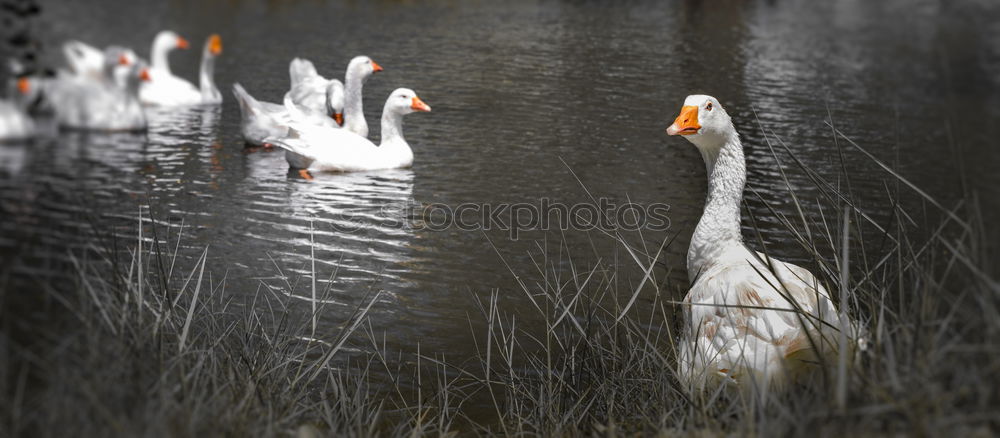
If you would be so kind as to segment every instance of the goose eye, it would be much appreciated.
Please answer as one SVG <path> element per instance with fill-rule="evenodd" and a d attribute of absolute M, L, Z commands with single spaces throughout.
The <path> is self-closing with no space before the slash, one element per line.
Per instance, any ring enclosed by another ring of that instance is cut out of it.
<path fill-rule="evenodd" d="M 711 111 L 713 107 L 712 103 L 710 102 L 708 102 L 705 107 L 706 111 Z"/>

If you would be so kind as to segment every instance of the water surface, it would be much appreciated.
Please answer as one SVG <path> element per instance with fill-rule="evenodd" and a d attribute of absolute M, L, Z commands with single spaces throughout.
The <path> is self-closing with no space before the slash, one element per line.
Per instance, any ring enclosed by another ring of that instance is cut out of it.
<path fill-rule="evenodd" d="M 334 273 L 332 304 L 323 315 L 323 328 L 332 332 L 369 289 L 387 292 L 373 312 L 373 326 L 385 331 L 391 349 L 464 357 L 472 354 L 468 318 L 478 321 L 473 296 L 499 290 L 506 310 L 520 313 L 522 327 L 537 325 L 514 274 L 533 287 L 539 279 L 537 264 L 547 255 L 558 266 L 568 266 L 568 253 L 580 266 L 627 257 L 598 232 L 530 231 L 511 241 L 506 231 L 425 230 L 398 225 L 419 220 L 405 206 L 538 202 L 543 198 L 569 204 L 589 201 L 591 194 L 616 201 L 669 204 L 670 230 L 644 232 L 641 238 L 653 245 L 677 235 L 656 275 L 676 280 L 670 293 L 683 294 L 686 242 L 699 216 L 706 183 L 701 158 L 689 143 L 663 135 L 687 94 L 706 93 L 720 98 L 744 138 L 750 186 L 783 214 L 795 213 L 761 129 L 774 132 L 809 166 L 834 179 L 843 166 L 852 169 L 852 188 L 869 211 L 880 212 L 885 175 L 853 153 L 841 160 L 828 120 L 950 206 L 972 189 L 995 199 L 1000 72 L 1000 14 L 989 2 L 758 1 L 721 3 L 637 1 L 396 2 L 132 1 L 44 2 L 31 30 L 43 64 L 58 66 L 58 44 L 65 39 L 132 46 L 144 57 L 156 32 L 169 27 L 188 38 L 198 49 L 209 33 L 221 33 L 225 47 L 215 76 L 227 99 L 221 107 L 154 112 L 148 135 L 64 133 L 29 144 L 0 145 L 0 242 L 5 266 L 16 274 L 52 274 L 68 250 L 84 248 L 92 229 L 112 230 L 127 239 L 137 236 L 137 216 L 154 217 L 176 237 L 189 266 L 209 246 L 209 271 L 226 278 L 229 293 L 252 294 L 263 284 L 288 293 L 284 280 L 300 280 L 293 294 L 306 295 L 311 249 L 315 250 L 321 286 Z M 309 182 L 290 172 L 280 152 L 246 149 L 238 134 L 239 111 L 228 90 L 237 80 L 259 99 L 277 101 L 288 87 L 287 62 L 296 55 L 311 59 L 326 76 L 341 76 L 350 56 L 368 54 L 385 68 L 365 85 L 365 109 L 375 138 L 383 99 L 396 87 L 412 87 L 435 111 L 406 117 L 405 134 L 416 155 L 413 169 L 319 176 Z M 748 201 L 774 251 L 795 258 L 797 253 L 761 201 L 749 194 Z M 173 53 L 174 72 L 195 79 L 198 51 Z M 791 171 L 790 180 L 808 193 L 807 179 Z M 640 306 L 651 301 L 651 291 L 640 296 Z"/>

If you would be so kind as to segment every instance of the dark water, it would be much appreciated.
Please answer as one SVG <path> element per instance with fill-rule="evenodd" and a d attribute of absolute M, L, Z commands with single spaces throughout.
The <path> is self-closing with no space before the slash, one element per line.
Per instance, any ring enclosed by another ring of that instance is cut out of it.
<path fill-rule="evenodd" d="M 44 2 L 31 30 L 44 62 L 58 66 L 58 43 L 72 37 L 98 45 L 125 44 L 145 57 L 155 32 L 169 27 L 199 46 L 209 33 L 221 33 L 225 47 L 215 75 L 227 99 L 222 108 L 155 113 L 149 135 L 64 134 L 29 144 L 0 145 L 0 242 L 5 266 L 17 274 L 49 274 L 49 261 L 85 244 L 86 231 L 96 226 L 134 237 L 138 212 L 177 233 L 184 224 L 181 247 L 189 264 L 209 245 L 209 270 L 226 277 L 229 293 L 253 293 L 261 282 L 281 289 L 281 272 L 293 279 L 309 274 L 310 245 L 314 245 L 321 285 L 335 271 L 333 304 L 323 316 L 325 327 L 335 327 L 372 287 L 387 292 L 373 312 L 374 326 L 386 332 L 390 348 L 463 357 L 472 351 L 467 319 L 478 320 L 472 297 L 498 289 L 509 311 L 528 305 L 509 268 L 533 287 L 544 255 L 566 267 L 566 253 L 581 265 L 624 256 L 597 232 L 528 231 L 511 241 L 506 231 L 421 230 L 398 226 L 401 220 L 416 220 L 400 208 L 433 204 L 585 202 L 591 194 L 620 202 L 669 204 L 670 230 L 643 232 L 652 245 L 676 234 L 659 275 L 685 282 L 684 253 L 704 199 L 705 171 L 693 146 L 662 133 L 688 94 L 705 93 L 719 97 L 744 137 L 751 186 L 783 213 L 794 213 L 760 128 L 775 132 L 809 166 L 835 179 L 842 165 L 849 167 L 860 199 L 881 199 L 885 175 L 853 153 L 842 163 L 825 121 L 831 118 L 839 128 L 951 206 L 969 190 L 996 199 L 1000 102 L 1000 12 L 994 2 L 897 1 L 623 2 L 361 2 L 177 1 Z M 287 87 L 287 62 L 296 55 L 312 59 L 324 75 L 341 77 L 350 56 L 368 54 L 386 69 L 365 86 L 365 108 L 375 136 L 383 99 L 396 87 L 412 87 L 435 111 L 407 117 L 405 132 L 417 158 L 412 169 L 315 177 L 311 182 L 290 175 L 281 153 L 245 150 L 238 133 L 238 111 L 228 87 L 237 80 L 259 99 L 278 101 Z M 795 254 L 761 202 L 747 200 L 762 223 L 765 238 L 780 253 Z M 173 53 L 174 71 L 194 80 L 197 51 Z M 804 176 L 793 171 L 792 182 L 806 187 Z M 352 233 L 341 230 L 355 221 L 364 225 Z M 873 201 L 861 206 L 877 213 L 882 206 Z M 294 294 L 308 294 L 303 276 Z M 539 323 L 524 311 L 522 326 Z"/>

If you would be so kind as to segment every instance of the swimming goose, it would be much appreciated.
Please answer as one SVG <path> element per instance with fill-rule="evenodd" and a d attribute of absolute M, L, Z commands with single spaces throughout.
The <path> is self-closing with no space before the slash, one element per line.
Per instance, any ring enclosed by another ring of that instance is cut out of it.
<path fill-rule="evenodd" d="M 295 122 L 291 123 L 288 136 L 279 138 L 268 138 L 267 142 L 286 149 L 286 158 L 291 167 L 305 170 L 342 172 L 374 170 L 407 167 L 411 165 L 413 160 L 413 152 L 403 136 L 402 127 L 402 116 L 417 111 L 428 112 L 432 110 L 411 89 L 399 88 L 392 92 L 385 104 L 381 118 L 382 140 L 380 145 L 376 145 L 364 137 L 344 129 L 329 128 Z M 309 178 L 308 172 L 300 172 L 304 177 Z"/>
<path fill-rule="evenodd" d="M 319 75 L 310 61 L 299 58 L 294 59 L 290 65 L 290 77 L 292 84 L 290 92 L 294 103 L 298 106 L 308 108 L 318 112 L 325 112 L 348 130 L 364 137 L 368 137 L 368 126 L 364 117 L 363 109 L 362 88 L 372 74 L 384 70 L 381 66 L 367 56 L 357 56 L 350 61 L 345 73 L 346 86 L 336 79 L 328 80 Z"/>
<path fill-rule="evenodd" d="M 103 73 L 105 54 L 97 48 L 85 43 L 79 41 L 71 40 L 66 42 L 62 46 L 62 51 L 68 67 L 73 74 L 80 75 L 91 75 L 97 77 Z"/>
<path fill-rule="evenodd" d="M 684 326 L 680 348 L 678 375 L 694 389 L 704 388 L 708 382 L 731 382 L 748 388 L 750 380 L 764 387 L 779 387 L 810 368 L 807 364 L 816 362 L 818 357 L 836 358 L 828 354 L 837 350 L 840 330 L 844 330 L 851 343 L 863 348 L 856 324 L 841 318 L 828 292 L 813 274 L 804 268 L 774 259 L 749 249 L 743 242 L 740 226 L 740 209 L 746 174 L 742 144 L 729 116 L 714 97 L 702 95 L 687 96 L 678 117 L 666 131 L 668 135 L 681 135 L 696 146 L 705 162 L 709 179 L 706 207 L 692 237 L 687 257 L 687 269 L 692 286 L 684 300 Z"/>
<path fill-rule="evenodd" d="M 284 105 L 259 101 L 251 95 L 238 83 L 233 83 L 233 93 L 239 105 L 241 114 L 241 134 L 247 143 L 256 146 L 270 146 L 264 140 L 271 137 L 284 137 L 287 133 L 289 124 L 295 121 L 303 123 L 339 128 L 337 122 L 323 113 L 319 113 L 311 109 L 297 106 L 291 100 L 291 92 L 286 93 L 284 100 Z"/>
<path fill-rule="evenodd" d="M 220 91 L 217 87 L 214 80 L 214 72 L 215 58 L 221 54 L 223 49 L 221 37 L 216 34 L 212 34 L 207 38 L 203 49 L 201 65 L 199 71 L 199 90 L 201 94 L 201 104 L 220 104 L 222 101 L 222 95 Z"/>
<path fill-rule="evenodd" d="M 296 106 L 317 113 L 323 113 L 335 120 L 338 126 L 343 125 L 344 86 L 342 82 L 336 79 L 328 80 L 317 73 L 316 69 L 310 61 L 300 58 L 295 58 L 290 62 L 289 71 L 291 86 L 288 93 Z"/>
<path fill-rule="evenodd" d="M 294 58 L 289 65 L 290 91 L 293 101 L 297 106 L 307 108 L 317 112 L 326 112 L 328 116 L 333 117 L 339 125 L 343 123 L 344 85 L 339 79 L 327 79 L 320 75 L 311 61 L 301 58 Z"/>
<path fill-rule="evenodd" d="M 305 80 L 312 77 L 319 76 L 318 72 L 312 62 L 306 59 L 296 57 L 289 63 L 289 70 L 290 88 L 294 88 L 299 84 Z"/>
<path fill-rule="evenodd" d="M 267 138 L 284 136 L 287 132 L 287 121 L 284 116 L 287 111 L 284 106 L 272 103 L 259 101 L 247 92 L 241 84 L 235 82 L 232 87 L 234 96 L 239 105 L 241 116 L 240 132 L 246 143 L 256 146 L 262 146 Z"/>
<path fill-rule="evenodd" d="M 147 129 L 146 117 L 138 99 L 139 81 L 149 81 L 148 70 L 142 60 L 131 65 L 126 76 L 124 89 L 118 85 L 114 77 L 116 68 L 119 64 L 116 56 L 106 56 L 104 74 L 101 78 L 94 79 L 87 76 L 78 76 L 65 73 L 46 83 L 44 95 L 55 112 L 55 117 L 60 126 L 69 128 L 102 131 L 138 131 Z"/>
<path fill-rule="evenodd" d="M 0 141 L 7 141 L 27 139 L 34 135 L 35 131 L 35 126 L 33 121 L 26 111 L 28 102 L 27 96 L 30 94 L 30 81 L 26 78 L 21 78 L 17 80 L 17 92 L 11 96 L 11 100 L 0 99 Z"/>
<path fill-rule="evenodd" d="M 170 106 L 209 104 L 221 104 L 221 95 L 214 82 L 214 59 L 222 53 L 222 41 L 218 35 L 212 35 L 207 39 L 203 50 L 199 76 L 199 87 L 184 79 L 174 75 L 171 71 L 168 58 L 169 52 L 175 49 L 185 49 L 189 47 L 188 41 L 171 31 L 161 31 L 155 39 L 151 51 L 152 65 L 149 71 L 150 81 L 142 85 L 140 91 L 140 99 L 144 104 Z"/>
<path fill-rule="evenodd" d="M 350 61 L 345 74 L 343 128 L 362 137 L 367 137 L 369 132 L 367 123 L 364 115 L 362 101 L 362 88 L 364 84 L 372 74 L 384 70 L 381 66 L 367 56 L 357 56 Z M 383 127 L 385 122 L 385 113 L 383 113 Z M 411 91 L 411 95 L 415 96 Z"/>
<path fill-rule="evenodd" d="M 116 70 L 125 71 L 129 70 L 128 66 L 136 62 L 138 58 L 134 52 L 130 49 L 118 46 L 109 46 L 103 51 L 80 41 L 72 40 L 64 43 L 62 47 L 63 54 L 70 71 L 75 75 L 86 76 L 96 79 L 100 78 L 104 73 L 105 62 L 106 56 L 113 55 L 118 57 L 119 66 Z M 124 82 L 120 82 L 119 86 L 124 86 Z M 120 76 L 123 73 L 115 73 Z"/>

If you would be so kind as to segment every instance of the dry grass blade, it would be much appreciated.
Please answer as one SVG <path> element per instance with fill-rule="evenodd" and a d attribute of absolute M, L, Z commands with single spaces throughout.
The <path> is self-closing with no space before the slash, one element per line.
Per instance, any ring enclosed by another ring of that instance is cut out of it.
<path fill-rule="evenodd" d="M 191 323 L 195 315 L 202 283 L 205 266 L 207 262 L 208 247 L 203 252 L 197 266 L 199 273 L 195 286 L 192 299 L 188 310 L 180 337 L 178 349 L 183 353 L 186 345 L 186 341 L 190 330 Z"/>

